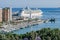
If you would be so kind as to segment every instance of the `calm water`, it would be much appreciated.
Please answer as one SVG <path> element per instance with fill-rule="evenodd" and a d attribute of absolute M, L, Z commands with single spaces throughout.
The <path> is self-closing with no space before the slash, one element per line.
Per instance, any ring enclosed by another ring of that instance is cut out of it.
<path fill-rule="evenodd" d="M 35 31 L 39 30 L 43 28 L 60 28 L 60 9 L 58 8 L 38 8 L 41 9 L 43 12 L 43 17 L 42 15 L 41 19 L 46 19 L 55 18 L 56 20 L 56 22 L 54 23 L 49 23 L 51 22 L 46 23 L 42 23 L 38 25 L 29 27 L 27 28 L 21 29 L 14 31 L 14 33 L 19 34 L 25 34 L 27 32 L 31 32 L 32 30 Z M 21 9 L 17 8 L 15 8 L 17 9 L 13 8 L 13 12 L 18 11 L 22 12 L 21 11 Z M 19 15 L 18 14 L 18 16 L 19 16 Z M 32 27 L 32 28 L 31 29 L 31 27 Z"/>

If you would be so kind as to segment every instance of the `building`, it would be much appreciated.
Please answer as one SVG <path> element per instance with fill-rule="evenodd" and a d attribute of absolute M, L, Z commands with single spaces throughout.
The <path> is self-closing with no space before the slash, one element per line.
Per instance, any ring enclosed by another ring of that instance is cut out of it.
<path fill-rule="evenodd" d="M 2 8 L 0 8 L 0 22 L 2 22 Z"/>
<path fill-rule="evenodd" d="M 10 9 L 11 8 L 5 7 L 7 8 L 3 8 L 2 11 L 2 17 L 3 15 L 2 20 L 2 21 L 7 22 L 12 20 L 12 13 Z"/>
<path fill-rule="evenodd" d="M 12 20 L 12 8 L 10 8 L 10 18 L 9 18 L 11 22 Z"/>

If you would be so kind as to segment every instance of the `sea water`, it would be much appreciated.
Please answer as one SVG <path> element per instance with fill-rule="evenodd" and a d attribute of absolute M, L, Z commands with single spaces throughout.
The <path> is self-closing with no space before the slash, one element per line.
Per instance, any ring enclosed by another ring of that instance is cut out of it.
<path fill-rule="evenodd" d="M 37 8 L 43 11 L 43 15 L 42 13 L 43 17 L 42 15 L 41 19 L 46 19 L 44 20 L 54 18 L 56 19 L 55 23 L 47 22 L 49 23 L 42 23 L 38 25 L 25 28 L 14 31 L 13 32 L 13 33 L 18 34 L 24 34 L 28 32 L 35 31 L 39 30 L 43 28 L 60 28 L 60 8 Z M 20 16 L 19 13 L 20 15 L 21 9 L 22 8 L 13 8 L 12 11 L 14 12 L 19 11 L 18 16 Z M 35 10 L 35 9 L 34 8 L 34 10 Z"/>

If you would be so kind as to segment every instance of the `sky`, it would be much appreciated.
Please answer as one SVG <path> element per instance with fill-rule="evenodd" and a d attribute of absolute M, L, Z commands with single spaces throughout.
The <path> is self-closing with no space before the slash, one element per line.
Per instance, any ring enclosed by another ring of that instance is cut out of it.
<path fill-rule="evenodd" d="M 6 7 L 10 7 L 14 8 L 15 6 L 15 8 L 20 7 L 18 8 L 23 7 L 27 7 L 25 6 L 33 7 L 46 8 L 53 8 L 60 7 L 60 0 L 0 0 L 0 8 Z"/>

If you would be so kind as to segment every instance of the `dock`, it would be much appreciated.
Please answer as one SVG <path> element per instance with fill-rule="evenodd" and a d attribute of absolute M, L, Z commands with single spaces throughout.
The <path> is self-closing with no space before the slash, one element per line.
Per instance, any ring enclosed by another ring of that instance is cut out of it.
<path fill-rule="evenodd" d="M 0 27 L 0 30 L 6 32 L 10 32 L 16 30 L 25 28 L 37 25 L 39 25 L 39 24 L 48 22 L 50 20 L 36 20 L 38 21 L 33 21 L 27 22 L 29 21 L 25 22 L 19 23 L 15 25 L 11 24 L 3 25 L 1 29 Z"/>

